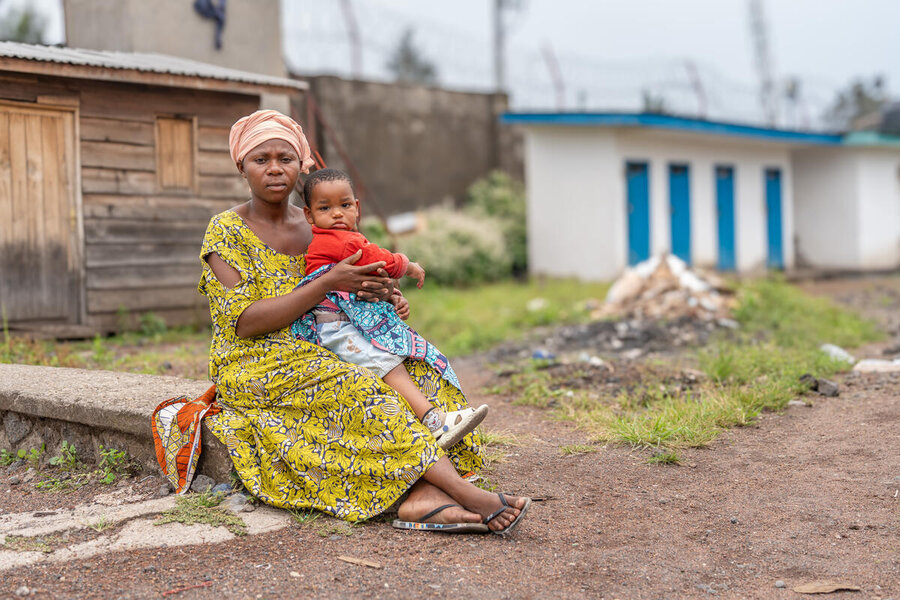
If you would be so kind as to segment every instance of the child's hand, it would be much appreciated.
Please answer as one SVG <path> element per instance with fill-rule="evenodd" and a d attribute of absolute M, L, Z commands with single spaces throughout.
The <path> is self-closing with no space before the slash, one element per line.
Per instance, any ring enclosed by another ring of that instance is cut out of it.
<path fill-rule="evenodd" d="M 410 313 L 409 301 L 396 289 L 390 299 L 395 308 L 395 311 L 400 319 L 407 320 Z"/>
<path fill-rule="evenodd" d="M 406 276 L 414 278 L 418 280 L 417 287 L 421 289 L 424 284 L 425 274 L 425 270 L 419 264 L 414 262 L 410 262 L 407 268 Z"/>

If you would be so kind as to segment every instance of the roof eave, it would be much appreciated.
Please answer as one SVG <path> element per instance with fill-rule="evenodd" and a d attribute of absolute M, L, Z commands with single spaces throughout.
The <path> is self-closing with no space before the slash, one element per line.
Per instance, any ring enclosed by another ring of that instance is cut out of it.
<path fill-rule="evenodd" d="M 0 70 L 39 75 L 150 85 L 232 93 L 253 94 L 265 93 L 292 94 L 309 89 L 306 82 L 296 81 L 289 85 L 215 78 L 199 75 L 164 73 L 134 69 L 121 69 L 97 66 L 62 63 L 10 57 L 0 57 Z"/>

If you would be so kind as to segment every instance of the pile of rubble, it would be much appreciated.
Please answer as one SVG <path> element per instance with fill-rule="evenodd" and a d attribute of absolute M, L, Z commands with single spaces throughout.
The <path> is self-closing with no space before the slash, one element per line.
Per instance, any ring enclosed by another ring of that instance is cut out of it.
<path fill-rule="evenodd" d="M 610 288 L 605 303 L 591 314 L 593 318 L 602 319 L 614 317 L 642 320 L 663 320 L 694 319 L 702 321 L 716 321 L 725 326 L 736 326 L 735 322 L 729 320 L 730 311 L 735 303 L 733 291 L 718 277 L 711 273 L 701 275 L 687 267 L 685 262 L 672 255 L 662 255 L 653 257 L 628 269 Z"/>

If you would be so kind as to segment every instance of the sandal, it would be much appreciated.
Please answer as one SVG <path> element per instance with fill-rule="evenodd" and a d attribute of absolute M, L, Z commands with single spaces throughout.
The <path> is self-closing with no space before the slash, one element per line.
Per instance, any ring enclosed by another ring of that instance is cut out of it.
<path fill-rule="evenodd" d="M 489 533 L 490 530 L 486 523 L 433 523 L 425 522 L 425 520 L 448 508 L 455 507 L 464 508 L 457 504 L 445 504 L 435 509 L 424 515 L 417 521 L 404 521 L 397 519 L 392 522 L 392 527 L 399 529 L 449 533 Z"/>
<path fill-rule="evenodd" d="M 439 447 L 445 450 L 451 447 L 476 428 L 485 418 L 489 410 L 488 405 L 484 404 L 475 409 L 470 408 L 444 413 L 442 421 L 438 427 L 432 431 Z"/>
<path fill-rule="evenodd" d="M 502 530 L 490 530 L 495 534 L 505 537 L 513 533 L 513 532 L 527 512 L 532 502 L 531 498 L 525 497 L 525 505 L 520 510 L 519 514 L 512 523 Z M 498 517 L 505 512 L 506 508 L 514 508 L 507 501 L 502 491 L 498 496 L 504 506 L 482 520 L 485 526 L 491 521 Z"/>

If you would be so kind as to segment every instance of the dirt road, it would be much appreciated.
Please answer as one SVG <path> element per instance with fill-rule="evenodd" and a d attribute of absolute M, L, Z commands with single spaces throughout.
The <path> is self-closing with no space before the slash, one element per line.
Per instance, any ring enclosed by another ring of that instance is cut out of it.
<path fill-rule="evenodd" d="M 82 559 L 75 553 L 51 559 L 61 548 L 30 564 L 1 570 L 0 596 L 55 598 L 388 598 L 432 597 L 437 598 L 802 598 L 792 587 L 821 579 L 856 585 L 862 592 L 836 592 L 828 598 L 900 598 L 900 376 L 882 374 L 844 377 L 839 398 L 812 398 L 813 406 L 790 407 L 784 414 L 765 414 L 755 426 L 728 432 L 707 449 L 682 452 L 682 466 L 647 465 L 647 454 L 620 447 L 600 447 L 593 453 L 564 456 L 559 447 L 587 442 L 587 435 L 566 423 L 549 421 L 541 410 L 512 406 L 493 397 L 488 429 L 510 431 L 518 440 L 503 463 L 495 464 L 489 478 L 505 490 L 542 497 L 511 541 L 495 536 L 447 536 L 393 531 L 385 521 L 348 528 L 325 518 L 303 526 L 276 514 L 246 537 L 220 536 L 202 544 L 182 545 L 199 534 L 182 526 L 142 529 L 143 546 L 109 543 L 106 550 Z M 0 516 L 0 528 L 15 517 L 36 521 L 35 506 L 10 501 Z M 90 498 L 43 495 L 43 512 L 89 503 Z M 457 363 L 469 391 L 483 382 L 472 359 Z M 21 493 L 5 472 L 0 472 L 0 503 Z M 341 556 L 366 559 L 382 567 L 373 569 L 337 559 Z M 90 537 L 123 536 L 123 526 Z M 155 483 L 149 480 L 134 490 L 151 495 Z M 72 533 L 69 547 L 87 538 Z M 469 396 L 476 403 L 483 399 L 477 390 Z"/>

